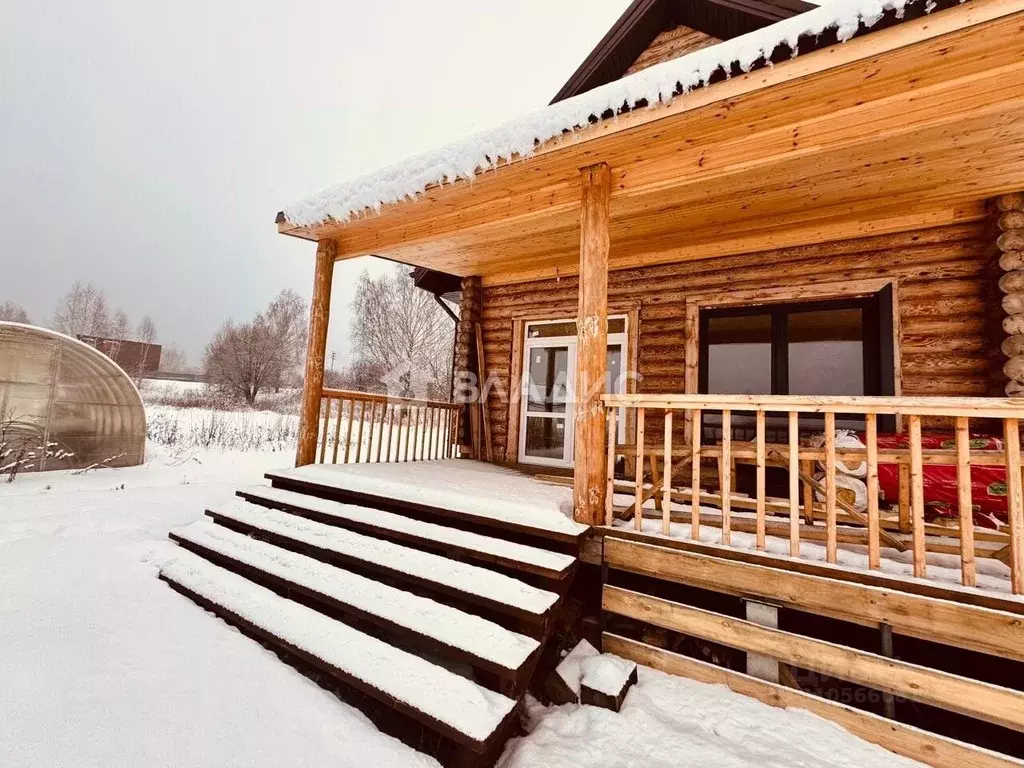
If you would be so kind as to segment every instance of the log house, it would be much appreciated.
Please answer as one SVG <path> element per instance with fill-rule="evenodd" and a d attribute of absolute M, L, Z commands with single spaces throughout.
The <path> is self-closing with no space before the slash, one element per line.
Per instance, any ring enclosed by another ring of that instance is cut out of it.
<path fill-rule="evenodd" d="M 625 97 L 517 150 L 488 154 L 469 178 L 445 174 L 421 190 L 367 202 L 356 187 L 341 185 L 277 216 L 279 232 L 318 243 L 296 473 L 271 476 L 276 496 L 253 501 L 410 546 L 452 550 L 409 524 L 340 522 L 321 508 L 328 499 L 546 547 L 574 558 L 548 581 L 562 602 L 577 597 L 591 611 L 576 628 L 610 651 L 665 671 L 727 686 L 773 705 L 807 708 L 894 752 L 937 766 L 1019 766 L 1024 718 L 1024 515 L 1019 426 L 1024 412 L 1024 185 L 1024 0 L 907 3 L 845 29 L 838 22 L 810 32 L 799 25 L 826 12 L 799 0 L 635 0 L 553 99 L 549 116 L 604 93 Z M 333 262 L 371 254 L 416 267 L 417 283 L 436 293 L 462 294 L 455 339 L 455 391 L 484 391 L 482 401 L 438 403 L 324 389 L 323 358 Z M 583 533 L 560 534 L 388 492 L 314 481 L 301 470 L 323 464 L 444 460 L 457 456 L 506 465 L 550 486 L 572 488 L 572 516 Z M 754 60 L 731 59 L 685 83 L 694 68 L 783 26 L 789 30 Z M 486 764 L 512 730 L 507 718 L 490 738 L 462 743 Z M 829 680 L 879 693 L 852 707 L 828 699 Z M 633 84 L 680 72 L 656 98 L 631 99 Z M 779 662 L 772 681 L 747 675 L 745 654 Z M 547 643 L 561 603 L 522 631 Z M 525 665 L 500 690 L 521 693 L 535 667 Z M 743 618 L 766 613 L 777 617 L 771 627 Z M 458 558 L 494 559 L 461 545 Z M 364 424 L 377 453 L 363 456 Z M 419 174 L 431 158 L 409 161 Z"/>

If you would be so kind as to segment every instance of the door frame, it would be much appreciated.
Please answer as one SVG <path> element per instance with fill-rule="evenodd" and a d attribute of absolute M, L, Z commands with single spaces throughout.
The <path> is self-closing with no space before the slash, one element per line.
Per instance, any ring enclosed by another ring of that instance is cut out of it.
<path fill-rule="evenodd" d="M 545 412 L 529 412 L 527 408 L 528 399 L 524 396 L 529 385 L 529 368 L 527 358 L 531 350 L 538 348 L 555 347 L 564 347 L 568 348 L 566 372 L 567 377 L 566 390 L 569 401 L 574 402 L 577 336 L 540 337 L 533 340 L 526 335 L 526 329 L 530 326 L 577 322 L 576 317 L 561 317 L 538 320 L 528 319 L 522 321 L 522 341 L 512 353 L 518 357 L 520 373 L 513 402 L 518 403 L 518 414 L 514 416 L 518 429 L 517 459 L 520 463 L 571 469 L 574 465 L 575 423 L 570 409 L 561 414 Z M 526 452 L 526 422 L 531 416 L 536 418 L 563 419 L 565 424 L 565 436 L 562 459 L 528 456 Z M 618 345 L 621 349 L 623 373 L 628 373 L 632 360 L 630 356 L 630 336 L 631 324 L 630 313 L 609 313 L 608 320 L 620 319 L 624 321 L 624 332 L 608 334 L 608 345 Z M 621 443 L 625 440 L 627 424 L 620 418 L 618 438 Z M 509 422 L 514 418 L 510 406 Z"/>

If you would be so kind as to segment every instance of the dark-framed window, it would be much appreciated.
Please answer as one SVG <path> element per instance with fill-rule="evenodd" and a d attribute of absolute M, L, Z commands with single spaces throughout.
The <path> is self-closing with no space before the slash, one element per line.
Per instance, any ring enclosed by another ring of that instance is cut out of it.
<path fill-rule="evenodd" d="M 701 311 L 699 333 L 699 392 L 725 394 L 894 395 L 893 300 L 891 285 L 876 293 L 867 296 L 834 300 L 708 309 Z M 747 419 L 737 414 L 735 437 L 746 440 Z M 820 428 L 820 418 L 801 417 L 801 428 Z M 856 429 L 863 421 L 855 418 L 837 420 L 838 425 Z M 721 421 L 710 414 L 705 426 L 715 427 Z M 882 418 L 880 429 L 894 428 Z"/>

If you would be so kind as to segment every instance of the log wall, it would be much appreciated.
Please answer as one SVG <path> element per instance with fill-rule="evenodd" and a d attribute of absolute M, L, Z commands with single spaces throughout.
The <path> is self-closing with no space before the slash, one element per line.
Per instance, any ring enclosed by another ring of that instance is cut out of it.
<path fill-rule="evenodd" d="M 638 392 L 684 393 L 686 331 L 684 327 L 687 296 L 736 291 L 805 287 L 809 285 L 889 278 L 895 279 L 899 322 L 900 390 L 904 395 L 994 395 L 992 365 L 1001 365 L 997 354 L 1001 338 L 993 337 L 990 307 L 1000 299 L 995 283 L 987 222 L 981 221 L 891 235 L 878 236 L 708 260 L 701 260 L 611 272 L 609 279 L 610 315 L 628 308 L 638 311 Z M 493 387 L 489 400 L 495 460 L 515 461 L 516 456 L 505 452 L 509 418 L 508 394 L 514 355 L 522 355 L 522 347 L 512 350 L 516 319 L 574 317 L 577 309 L 577 278 L 565 277 L 526 283 L 484 287 L 482 317 L 486 361 Z"/>

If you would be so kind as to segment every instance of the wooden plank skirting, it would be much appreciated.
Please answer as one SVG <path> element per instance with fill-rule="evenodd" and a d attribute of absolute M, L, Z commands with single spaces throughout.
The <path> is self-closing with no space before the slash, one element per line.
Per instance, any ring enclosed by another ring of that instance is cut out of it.
<path fill-rule="evenodd" d="M 889 625 L 895 633 L 1024 662 L 1024 617 L 1020 614 L 877 586 L 864 585 L 818 575 L 797 572 L 606 536 L 604 543 L 604 561 L 609 567 L 686 585 L 766 602 L 859 624 L 872 626 Z M 749 553 L 754 558 L 772 561 L 770 556 Z"/>
<path fill-rule="evenodd" d="M 948 673 L 784 631 L 761 626 L 755 623 L 676 603 L 628 590 L 605 585 L 602 607 L 606 611 L 751 653 L 767 656 L 783 662 L 919 702 L 1024 732 L 1024 693 L 969 679 Z"/>
<path fill-rule="evenodd" d="M 804 709 L 838 724 L 854 734 L 893 752 L 938 768 L 1018 768 L 1024 764 L 1016 759 L 934 734 L 838 703 L 753 677 L 606 632 L 603 636 L 603 650 L 664 672 L 710 684 L 722 684 L 737 693 L 755 698 L 771 706 Z"/>

